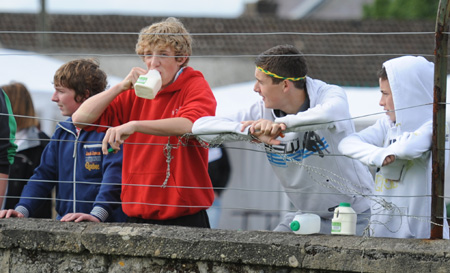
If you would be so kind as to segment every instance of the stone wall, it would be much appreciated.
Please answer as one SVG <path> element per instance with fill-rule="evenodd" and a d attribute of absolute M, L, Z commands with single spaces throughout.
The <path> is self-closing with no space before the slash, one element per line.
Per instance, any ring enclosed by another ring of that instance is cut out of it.
<path fill-rule="evenodd" d="M 447 272 L 450 265 L 450 242 L 446 240 L 429 240 L 366 238 L 350 236 L 315 235 L 303 236 L 293 234 L 264 231 L 242 231 L 218 230 L 136 224 L 64 223 L 52 220 L 30 219 L 1 219 L 0 224 L 0 272 L 134 272 L 330 272 L 334 271 L 345 272 Z"/>

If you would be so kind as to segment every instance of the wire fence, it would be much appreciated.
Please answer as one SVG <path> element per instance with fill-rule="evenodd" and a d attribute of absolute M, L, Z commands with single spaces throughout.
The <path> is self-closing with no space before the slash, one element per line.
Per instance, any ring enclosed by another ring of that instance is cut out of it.
<path fill-rule="evenodd" d="M 264 224 L 264 228 L 271 229 L 283 216 L 287 212 L 295 212 L 296 210 L 286 199 L 285 194 L 320 195 L 316 198 L 326 198 L 331 193 L 326 190 L 322 193 L 284 189 L 279 186 L 277 181 L 266 181 L 258 184 L 268 185 L 276 183 L 276 187 L 260 188 L 257 183 L 250 183 L 251 187 L 242 183 L 233 183 L 233 179 L 241 174 L 233 170 L 234 174 L 228 187 L 187 187 L 196 190 L 225 190 L 229 202 L 222 205 L 222 210 L 231 212 L 222 216 L 222 223 L 229 220 L 223 217 L 237 217 L 243 219 L 244 224 L 240 224 L 243 229 L 252 228 L 246 221 L 255 217 L 270 217 Z M 404 216 L 431 223 L 429 216 L 419 215 L 404 215 L 403 212 L 388 202 L 383 202 L 384 195 L 356 192 L 349 189 L 346 184 L 351 183 L 344 178 L 329 172 L 327 166 L 307 166 L 300 161 L 289 162 L 316 174 L 310 176 L 320 175 L 334 181 L 333 187 L 341 188 L 331 194 L 346 196 L 350 195 L 361 196 L 395 211 L 392 216 Z M 340 37 L 353 36 L 407 36 L 434 35 L 434 32 L 405 32 L 326 32 L 322 33 L 300 32 L 235 33 L 191 33 L 192 36 L 209 36 L 213 37 L 222 36 L 233 37 L 276 36 L 292 35 L 297 36 L 336 36 Z M 339 57 L 348 58 L 381 57 L 392 57 L 408 55 L 433 57 L 432 52 L 424 52 L 360 53 L 340 54 L 305 52 L 304 57 L 320 57 L 324 58 Z M 3 56 L 32 56 L 37 55 L 73 57 L 80 56 L 88 56 L 114 58 L 121 57 L 136 57 L 136 54 L 106 53 L 49 52 L 45 53 L 33 52 L 35 53 L 16 53 L 0 54 L 0 63 Z M 135 32 L 84 32 L 44 31 L 5 31 L 0 30 L 0 34 L 16 35 L 37 34 L 59 36 L 63 39 L 67 35 L 139 35 Z M 264 145 L 254 143 L 249 139 L 246 147 L 235 142 L 229 143 L 216 142 L 211 144 L 224 144 L 224 148 L 233 153 L 233 151 L 239 152 L 234 156 L 240 156 L 245 152 L 250 159 L 256 155 L 265 157 L 267 152 Z M 246 59 L 258 56 L 259 52 L 252 54 L 210 54 L 194 55 L 189 57 L 198 59 L 231 58 Z M 252 199 L 257 204 L 252 206 L 245 202 L 241 202 L 232 198 L 238 192 L 240 197 L 250 194 L 264 196 L 265 200 Z M 80 181 L 75 178 L 70 181 L 56 181 L 52 179 L 35 181 L 41 183 L 83 184 L 88 183 L 100 185 L 102 183 Z M 59 198 L 51 198 L 59 202 L 69 202 L 92 203 L 95 200 L 78 200 Z M 362 118 L 376 116 L 380 116 L 380 111 L 366 115 L 356 116 L 349 119 L 355 122 Z M 195 135 L 186 135 L 179 137 L 180 141 L 173 148 L 189 145 L 183 138 L 195 137 Z M 123 149 L 128 145 L 155 145 L 166 146 L 168 143 L 130 143 L 124 142 Z M 130 202 L 126 204 L 139 204 L 151 206 L 178 206 L 171 204 L 165 204 Z M 66 141 L 68 146 L 80 144 L 74 140 L 73 142 L 65 140 L 51 139 L 52 142 L 61 142 L 62 146 Z M 311 156 L 340 157 L 344 155 L 333 153 L 321 155 L 314 152 Z M 394 196 L 408 198 L 432 198 L 429 194 L 410 196 Z M 64 121 L 39 117 L 28 117 L 41 120 L 49 120 L 55 123 Z M 333 214 L 329 211 L 320 211 L 310 210 L 305 212 L 324 214 Z M 131 183 L 130 186 L 143 187 L 159 187 L 154 185 L 140 185 Z M 267 199 L 278 200 L 270 205 L 274 207 L 267 207 L 263 203 L 271 203 Z M 123 185 L 120 180 L 109 184 L 117 186 Z M 208 148 L 208 144 L 200 143 L 201 147 Z M 429 103 L 412 107 L 430 106 Z M 259 165 L 250 171 L 257 172 Z M 450 199 L 450 196 L 440 196 L 440 198 Z M 101 142 L 89 142 L 89 144 L 101 144 Z M 45 197 L 36 197 L 36 199 L 45 200 Z M 413 108 L 409 107 L 405 109 L 395 109 L 399 111 Z M 166 185 L 171 188 L 180 186 Z M 333 120 L 332 122 L 338 122 L 344 120 Z M 250 174 L 244 174 L 247 179 Z M 232 160 L 240 161 L 233 157 Z M 23 183 L 28 181 L 24 178 Z M 16 117 L 27 117 L 16 115 Z M 269 164 L 262 167 L 267 168 Z M 381 67 L 381 63 L 376 65 Z"/>

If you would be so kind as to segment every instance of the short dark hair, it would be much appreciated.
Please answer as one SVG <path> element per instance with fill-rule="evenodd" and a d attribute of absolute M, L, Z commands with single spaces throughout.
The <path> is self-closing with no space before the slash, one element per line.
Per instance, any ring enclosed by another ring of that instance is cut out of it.
<path fill-rule="evenodd" d="M 288 77 L 286 78 L 294 77 L 292 78 L 302 77 L 306 76 L 307 72 L 307 64 L 305 59 L 301 52 L 298 49 L 291 45 L 279 45 L 269 49 L 262 53 L 256 58 L 255 62 L 256 66 L 258 66 L 264 69 L 283 77 Z M 306 78 L 298 81 L 293 81 L 295 88 L 305 89 L 306 82 Z M 276 84 L 284 80 L 272 77 L 272 81 Z M 287 56 L 280 56 L 285 55 Z"/>
<path fill-rule="evenodd" d="M 75 91 L 75 102 L 82 102 L 87 98 L 104 91 L 107 85 L 107 76 L 105 72 L 100 69 L 98 61 L 91 59 L 77 59 L 64 64 L 55 72 L 53 83 L 56 86 L 66 87 Z"/>
<path fill-rule="evenodd" d="M 383 66 L 377 73 L 378 78 L 382 79 L 383 80 L 388 80 L 387 73 L 385 67 Z"/>

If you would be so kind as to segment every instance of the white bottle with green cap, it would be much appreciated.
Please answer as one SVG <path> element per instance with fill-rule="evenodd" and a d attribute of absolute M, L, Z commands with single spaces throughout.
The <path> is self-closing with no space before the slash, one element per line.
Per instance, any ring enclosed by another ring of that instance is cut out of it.
<path fill-rule="evenodd" d="M 290 227 L 293 232 L 297 234 L 310 234 L 319 233 L 320 231 L 320 227 L 321 221 L 320 216 L 319 216 L 315 214 L 306 213 L 304 214 L 300 214 L 296 215 L 291 223 L 290 222 Z"/>
<path fill-rule="evenodd" d="M 332 220 L 331 234 L 336 235 L 356 235 L 356 228 L 357 216 L 355 211 L 351 207 L 350 203 L 341 203 L 334 211 L 334 216 Z"/>

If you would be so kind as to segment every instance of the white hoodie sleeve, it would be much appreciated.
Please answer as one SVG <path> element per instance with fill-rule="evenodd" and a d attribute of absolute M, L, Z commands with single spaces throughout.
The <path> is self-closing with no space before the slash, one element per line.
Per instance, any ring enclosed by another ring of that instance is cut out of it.
<path fill-rule="evenodd" d="M 312 92 L 317 93 L 317 98 L 311 98 L 311 107 L 306 111 L 288 115 L 280 118 L 276 118 L 274 122 L 281 123 L 285 123 L 289 130 L 287 131 L 299 131 L 323 129 L 336 127 L 338 131 L 348 130 L 348 126 L 351 124 L 350 119 L 349 108 L 347 98 L 345 92 L 342 88 L 336 86 L 323 84 L 322 86 L 317 86 L 317 83 L 313 82 L 307 88 L 318 88 Z"/>
<path fill-rule="evenodd" d="M 343 139 L 339 145 L 339 151 L 343 154 L 352 158 L 357 159 L 367 165 L 372 166 L 380 167 L 387 155 L 395 155 L 396 160 L 410 160 L 421 157 L 423 154 L 431 148 L 432 128 L 432 121 L 427 122 L 414 132 L 406 132 L 396 138 L 395 142 L 385 148 L 384 141 L 387 134 L 386 127 L 382 125 L 383 120 L 378 120 L 376 124 L 358 133 L 353 134 Z"/>
<path fill-rule="evenodd" d="M 356 159 L 369 166 L 374 166 L 379 167 L 383 164 L 384 158 L 390 153 L 384 147 L 384 142 L 387 132 L 386 127 L 383 123 L 385 122 L 382 118 L 373 125 L 357 133 L 354 133 L 344 138 L 340 143 L 338 147 L 339 151 L 344 155 Z"/>
<path fill-rule="evenodd" d="M 413 132 L 404 132 L 401 136 L 397 137 L 396 142 L 387 147 L 386 149 L 389 150 L 390 154 L 394 154 L 397 158 L 406 160 L 410 160 L 421 157 L 423 154 L 431 149 L 432 141 L 432 121 L 428 121 L 417 130 Z"/>
<path fill-rule="evenodd" d="M 214 143 L 214 140 L 220 137 L 220 141 L 223 141 L 252 140 L 248 133 L 248 127 L 242 133 L 241 130 L 242 126 L 241 121 L 256 120 L 262 118 L 264 106 L 261 100 L 250 107 L 250 109 L 242 110 L 234 114 L 227 116 L 212 116 L 202 117 L 195 121 L 191 132 L 202 140 L 210 143 Z"/>

